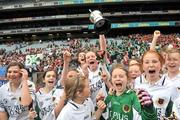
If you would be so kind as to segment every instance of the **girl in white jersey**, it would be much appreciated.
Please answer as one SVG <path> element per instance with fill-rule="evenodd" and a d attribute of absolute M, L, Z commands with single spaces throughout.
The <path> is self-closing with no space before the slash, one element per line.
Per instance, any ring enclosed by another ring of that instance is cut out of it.
<path fill-rule="evenodd" d="M 105 104 L 100 107 L 95 114 L 94 107 L 92 101 L 89 97 L 90 93 L 89 83 L 86 77 L 79 74 L 77 75 L 75 75 L 66 79 L 65 84 L 65 93 L 68 100 L 68 102 L 62 110 L 59 115 L 57 119 L 58 120 L 94 120 L 99 119 L 100 115 L 100 114 L 105 107 L 106 107 Z"/>
<path fill-rule="evenodd" d="M 160 71 L 163 65 L 164 61 L 163 57 L 158 53 L 155 51 L 150 50 L 150 51 L 145 52 L 142 57 L 142 67 L 144 72 L 140 77 L 136 78 L 135 83 L 135 88 L 143 88 L 147 90 L 152 97 L 154 104 L 154 105 L 157 110 L 158 119 L 161 119 L 163 115 L 168 117 L 171 113 L 172 107 L 172 100 L 175 100 L 174 93 L 176 93 L 174 88 L 172 87 L 171 82 L 168 81 L 165 76 L 162 76 L 161 78 Z"/>
<path fill-rule="evenodd" d="M 56 119 L 59 114 L 61 110 L 64 106 L 65 96 L 63 92 L 63 89 L 57 89 L 55 85 L 56 83 L 56 78 L 57 76 L 55 71 L 53 70 L 49 70 L 44 73 L 43 77 L 45 85 L 44 87 L 39 89 L 39 90 L 36 94 L 36 109 L 35 109 L 37 113 L 41 120 L 56 120 Z"/>
<path fill-rule="evenodd" d="M 166 68 L 167 66 L 168 71 L 166 75 L 168 80 L 170 80 L 172 83 L 174 87 L 175 87 L 179 94 L 180 94 L 180 69 L 179 71 L 180 65 L 180 50 L 174 48 L 172 49 L 167 51 L 166 64 Z"/>
<path fill-rule="evenodd" d="M 7 70 L 7 75 L 6 73 L 7 78 L 9 81 L 8 83 L 3 85 L 0 89 L 0 96 L 1 94 L 0 101 L 0 118 L 5 118 L 2 120 L 7 120 L 5 119 L 12 120 L 29 120 L 28 115 L 29 110 L 32 106 L 33 100 L 34 99 L 35 87 L 33 83 L 29 81 L 28 80 L 28 73 L 24 68 L 24 66 L 20 63 L 16 62 L 12 62 L 8 65 Z"/>

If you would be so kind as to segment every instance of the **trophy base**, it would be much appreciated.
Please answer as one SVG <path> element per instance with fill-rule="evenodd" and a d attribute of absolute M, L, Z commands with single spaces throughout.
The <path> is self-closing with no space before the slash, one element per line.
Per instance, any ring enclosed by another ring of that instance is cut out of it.
<path fill-rule="evenodd" d="M 111 28 L 111 24 L 109 20 L 105 19 L 102 19 L 98 21 L 95 23 L 95 31 L 99 34 L 105 34 L 109 32 Z"/>

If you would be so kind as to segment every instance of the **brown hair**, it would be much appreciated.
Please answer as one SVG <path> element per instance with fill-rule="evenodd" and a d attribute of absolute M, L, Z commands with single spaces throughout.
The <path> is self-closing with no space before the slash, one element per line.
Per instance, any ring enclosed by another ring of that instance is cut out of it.
<path fill-rule="evenodd" d="M 7 67 L 7 71 L 10 67 L 14 66 L 18 66 L 20 69 L 24 69 L 24 65 L 22 63 L 18 62 L 10 62 Z"/>
<path fill-rule="evenodd" d="M 57 80 L 57 72 L 54 70 L 48 70 L 43 73 L 43 78 L 45 78 L 46 74 L 51 71 L 53 71 L 55 73 L 56 77 Z"/>
<path fill-rule="evenodd" d="M 158 58 L 161 64 L 161 68 L 165 62 L 165 61 L 161 54 L 153 50 L 148 50 L 150 51 L 147 51 L 142 55 L 141 62 L 143 66 L 143 60 L 146 55 L 150 53 L 153 54 L 155 54 Z"/>
<path fill-rule="evenodd" d="M 66 95 L 67 99 L 73 99 L 77 97 L 75 95 L 76 93 L 78 91 L 82 92 L 85 86 L 85 81 L 88 79 L 84 76 L 79 74 L 78 75 L 70 78 L 67 78 L 65 81 L 65 90 L 64 88 Z"/>
<path fill-rule="evenodd" d="M 165 52 L 169 55 L 171 53 L 179 53 L 180 55 L 180 49 L 172 48 L 174 49 L 170 49 Z"/>

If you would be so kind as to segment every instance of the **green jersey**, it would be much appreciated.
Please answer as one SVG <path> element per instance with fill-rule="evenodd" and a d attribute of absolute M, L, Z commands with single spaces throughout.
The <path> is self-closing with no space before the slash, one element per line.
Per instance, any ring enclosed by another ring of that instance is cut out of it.
<path fill-rule="evenodd" d="M 107 106 L 108 112 L 109 110 L 109 115 L 108 120 L 133 120 L 133 109 L 135 109 L 141 116 L 142 120 L 157 120 L 157 116 L 155 108 L 151 105 L 147 107 L 148 106 L 141 106 L 141 105 L 135 92 L 130 90 L 128 90 L 123 93 L 123 94 L 119 96 L 113 95 L 108 95 L 105 100 L 105 102 Z"/>

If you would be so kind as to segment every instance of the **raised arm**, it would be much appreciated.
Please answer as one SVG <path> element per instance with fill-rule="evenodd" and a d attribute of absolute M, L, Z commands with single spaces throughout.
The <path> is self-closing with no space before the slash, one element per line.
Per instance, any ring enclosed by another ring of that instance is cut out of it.
<path fill-rule="evenodd" d="M 25 106 L 29 106 L 32 102 L 32 99 L 29 88 L 30 87 L 32 87 L 32 85 L 30 86 L 28 84 L 28 74 L 27 70 L 23 69 L 21 69 L 22 79 L 22 91 L 20 101 L 21 105 Z"/>
<path fill-rule="evenodd" d="M 60 100 L 56 106 L 54 110 L 56 118 L 58 117 L 58 116 L 65 104 L 66 98 L 65 92 L 63 92 L 63 94 L 60 98 Z"/>
<path fill-rule="evenodd" d="M 155 49 L 157 41 L 157 40 L 160 35 L 161 35 L 159 30 L 155 30 L 154 33 L 152 42 L 150 46 L 150 50 L 156 50 L 156 47 Z"/>
<path fill-rule="evenodd" d="M 60 84 L 64 86 L 64 80 L 66 79 L 69 67 L 69 64 L 71 60 L 71 53 L 67 51 L 66 50 L 63 54 L 63 68 L 60 82 L 62 83 Z"/>
<path fill-rule="evenodd" d="M 99 38 L 100 50 L 105 51 L 105 55 L 104 56 L 106 64 L 107 63 L 109 62 L 107 57 L 107 53 L 106 49 L 107 45 L 105 36 L 103 35 L 99 35 Z"/>

